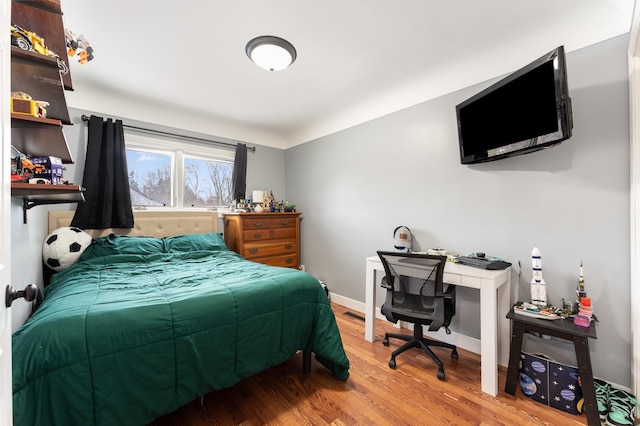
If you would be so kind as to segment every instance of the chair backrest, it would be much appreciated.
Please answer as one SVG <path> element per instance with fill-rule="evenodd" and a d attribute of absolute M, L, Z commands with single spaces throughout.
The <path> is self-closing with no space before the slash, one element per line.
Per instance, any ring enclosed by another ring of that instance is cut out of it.
<path fill-rule="evenodd" d="M 387 297 L 381 310 L 389 321 L 395 322 L 399 319 L 417 323 L 432 324 L 436 329 L 443 325 L 448 325 L 452 314 L 451 309 L 446 310 L 445 305 L 446 296 L 443 291 L 443 281 L 444 271 L 447 256 L 381 251 L 377 251 L 381 260 L 386 274 L 381 285 L 387 289 Z M 449 306 L 451 305 L 451 298 L 449 297 Z"/>

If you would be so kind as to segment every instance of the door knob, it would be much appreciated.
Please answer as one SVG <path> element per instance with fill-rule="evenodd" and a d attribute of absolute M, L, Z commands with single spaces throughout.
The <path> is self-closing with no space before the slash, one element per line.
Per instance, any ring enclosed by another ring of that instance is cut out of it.
<path fill-rule="evenodd" d="M 7 285 L 6 290 L 6 299 L 5 303 L 6 307 L 11 307 L 13 301 L 19 298 L 25 298 L 26 301 L 30 302 L 36 299 L 38 288 L 33 284 L 28 284 L 25 289 L 20 291 L 13 289 L 12 285 Z"/>

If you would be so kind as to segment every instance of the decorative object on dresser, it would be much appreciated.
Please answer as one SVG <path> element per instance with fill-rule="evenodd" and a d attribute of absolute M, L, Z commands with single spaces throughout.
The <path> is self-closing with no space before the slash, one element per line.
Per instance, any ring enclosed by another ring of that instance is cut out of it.
<path fill-rule="evenodd" d="M 257 213 L 261 213 L 265 210 L 264 209 L 263 205 L 265 196 L 265 191 L 259 190 L 253 190 L 252 195 L 252 203 L 254 206 L 253 210 Z"/>
<path fill-rule="evenodd" d="M 279 213 L 250 213 L 228 214 L 224 215 L 224 239 L 229 249 L 252 261 L 269 265 L 300 269 L 300 212 L 281 212 Z"/>

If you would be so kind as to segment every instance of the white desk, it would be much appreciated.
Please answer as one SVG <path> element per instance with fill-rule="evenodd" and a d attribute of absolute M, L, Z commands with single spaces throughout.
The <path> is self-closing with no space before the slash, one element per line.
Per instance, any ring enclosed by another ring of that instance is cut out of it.
<path fill-rule="evenodd" d="M 446 263 L 444 275 L 444 282 L 459 286 L 480 289 L 480 310 L 481 336 L 480 343 L 482 391 L 494 396 L 498 394 L 498 363 L 507 364 L 510 336 L 509 325 L 506 315 L 511 307 L 510 298 L 510 268 L 494 271 L 480 269 L 451 262 Z M 377 271 L 384 273 L 384 269 L 378 256 L 366 257 L 365 331 L 365 340 L 374 342 L 375 330 L 376 306 Z M 456 315 L 465 315 L 458 308 Z"/>

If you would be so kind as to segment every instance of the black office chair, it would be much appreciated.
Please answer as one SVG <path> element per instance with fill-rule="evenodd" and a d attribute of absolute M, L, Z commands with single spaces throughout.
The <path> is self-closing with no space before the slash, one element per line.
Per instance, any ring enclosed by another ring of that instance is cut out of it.
<path fill-rule="evenodd" d="M 450 334 L 449 326 L 451 319 L 455 314 L 455 285 L 448 285 L 446 291 L 443 291 L 443 278 L 446 256 L 393 252 L 377 251 L 381 260 L 386 274 L 382 281 L 382 287 L 387 288 L 386 299 L 381 308 L 382 312 L 389 321 L 395 323 L 399 320 L 410 322 L 414 324 L 414 331 L 413 336 L 404 334 L 386 333 L 383 342 L 384 346 L 389 346 L 389 338 L 397 338 L 408 342 L 392 353 L 389 363 L 390 368 L 396 369 L 396 356 L 405 351 L 412 348 L 420 348 L 431 357 L 438 366 L 437 378 L 445 381 L 444 365 L 429 347 L 434 346 L 452 349 L 451 358 L 458 359 L 457 349 L 455 345 L 429 339 L 423 336 L 422 325 L 429 325 L 429 331 L 436 331 L 442 327 Z"/>

